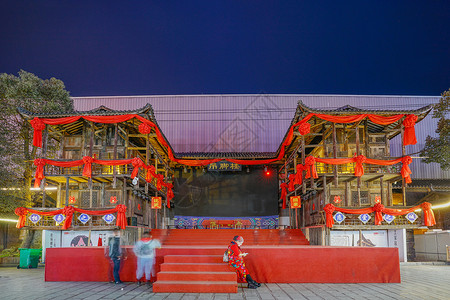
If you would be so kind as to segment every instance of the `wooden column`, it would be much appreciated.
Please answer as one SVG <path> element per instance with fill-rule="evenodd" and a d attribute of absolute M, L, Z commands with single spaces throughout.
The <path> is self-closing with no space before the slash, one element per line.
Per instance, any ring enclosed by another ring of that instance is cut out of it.
<path fill-rule="evenodd" d="M 402 203 L 403 201 L 402 205 L 405 206 L 406 206 L 406 183 L 404 178 L 402 176 Z M 404 141 L 404 126 L 405 125 L 401 124 L 401 131 L 402 149 L 402 156 L 405 156 L 406 154 L 406 148 L 403 141 Z"/>
<path fill-rule="evenodd" d="M 302 134 L 301 140 L 302 156 L 302 163 L 304 166 L 305 162 L 305 138 Z M 302 180 L 302 193 L 305 194 L 306 192 L 306 184 L 304 179 L 305 179 L 303 175 L 304 175 L 304 171 L 301 172 Z"/>
<path fill-rule="evenodd" d="M 116 122 L 115 127 L 114 140 L 113 155 L 113 159 L 116 160 L 117 160 L 117 153 L 118 135 L 118 125 Z M 116 180 L 117 180 L 116 175 L 117 173 L 116 166 L 113 166 L 113 178 L 112 187 L 115 188 L 116 188 L 117 183 Z"/>
<path fill-rule="evenodd" d="M 383 181 L 383 177 L 381 177 L 380 180 L 380 193 L 381 203 L 385 206 L 387 206 L 386 199 L 385 195 L 384 197 Z"/>
<path fill-rule="evenodd" d="M 333 142 L 333 158 L 336 159 L 337 157 L 337 140 L 336 127 L 334 122 L 333 121 L 332 126 L 333 134 L 332 132 Z M 337 165 L 333 165 L 333 178 L 334 186 L 337 187 L 338 187 L 338 167 Z"/>
<path fill-rule="evenodd" d="M 65 192 L 66 190 L 65 205 L 68 206 L 69 204 L 69 192 L 70 182 L 70 178 L 68 177 L 66 177 L 66 183 Z"/>
<path fill-rule="evenodd" d="M 94 124 L 92 121 L 90 122 L 91 130 L 89 146 L 89 156 L 91 157 L 93 156 L 93 152 L 94 134 L 95 134 L 94 129 Z M 92 208 L 93 200 L 93 189 L 92 178 L 89 178 L 89 188 L 90 196 L 89 203 L 89 207 Z"/>
<path fill-rule="evenodd" d="M 43 154 L 42 152 L 43 158 L 45 158 L 47 157 L 48 142 L 48 135 L 49 137 L 47 126 L 43 132 Z M 45 207 L 46 197 L 46 192 L 45 188 L 46 184 L 46 180 L 45 177 L 44 177 L 41 182 L 40 189 L 41 187 L 42 193 L 42 207 Z"/>
<path fill-rule="evenodd" d="M 355 137 L 356 143 L 356 156 L 360 155 L 360 146 L 359 127 L 359 123 L 356 127 Z M 361 204 L 361 193 L 360 195 L 361 189 L 361 179 L 359 176 L 357 179 L 357 193 L 358 205 L 360 208 Z"/>

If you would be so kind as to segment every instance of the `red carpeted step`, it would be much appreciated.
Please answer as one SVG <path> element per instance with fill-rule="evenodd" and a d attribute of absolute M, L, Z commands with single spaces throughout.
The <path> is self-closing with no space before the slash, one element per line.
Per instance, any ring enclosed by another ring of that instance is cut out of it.
<path fill-rule="evenodd" d="M 225 272 L 229 271 L 229 267 L 227 264 L 223 263 L 164 263 L 160 265 L 161 269 L 162 272 L 171 271 L 185 272 L 194 271 L 205 272 L 209 271 L 214 272 Z"/>
<path fill-rule="evenodd" d="M 223 255 L 167 255 L 165 256 L 164 257 L 164 263 L 223 263 Z"/>
<path fill-rule="evenodd" d="M 237 286 L 237 282 L 225 281 L 158 281 L 153 284 L 153 292 L 156 293 L 237 293 L 238 288 Z"/>
<path fill-rule="evenodd" d="M 234 271 L 224 272 L 214 272 L 208 271 L 206 272 L 159 272 L 157 275 L 157 281 L 187 281 L 185 280 L 194 281 L 226 281 L 237 282 L 237 276 Z"/>

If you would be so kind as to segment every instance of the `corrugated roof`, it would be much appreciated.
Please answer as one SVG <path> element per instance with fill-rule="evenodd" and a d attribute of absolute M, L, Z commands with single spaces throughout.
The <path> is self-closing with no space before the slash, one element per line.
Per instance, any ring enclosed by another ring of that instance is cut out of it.
<path fill-rule="evenodd" d="M 335 110 L 346 105 L 366 110 L 415 110 L 439 101 L 440 96 L 393 96 L 371 95 L 305 95 L 301 94 L 287 95 L 279 95 L 261 94 L 259 95 L 170 95 L 136 96 L 78 97 L 73 97 L 76 110 L 91 110 L 102 105 L 117 110 L 129 110 L 141 108 L 148 103 L 152 105 L 155 117 L 162 131 L 178 156 L 178 153 L 214 153 L 218 152 L 239 153 L 275 153 L 289 127 L 297 108 L 297 104 L 300 100 L 309 107 L 321 110 Z M 437 121 L 429 116 L 415 126 L 418 144 L 413 146 L 407 146 L 407 154 L 414 154 L 422 149 L 427 135 L 435 135 Z M 437 164 L 422 164 L 419 159 L 414 159 L 412 167 L 413 171 L 413 178 L 450 178 L 450 171 L 442 171 Z M 401 144 L 400 137 L 398 136 L 391 141 L 392 156 L 401 156 Z"/>

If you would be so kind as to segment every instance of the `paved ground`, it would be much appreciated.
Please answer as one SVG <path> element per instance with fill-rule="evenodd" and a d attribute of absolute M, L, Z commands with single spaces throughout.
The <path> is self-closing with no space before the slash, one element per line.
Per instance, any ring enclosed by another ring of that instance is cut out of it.
<path fill-rule="evenodd" d="M 401 265 L 402 284 L 264 284 L 256 290 L 250 290 L 246 288 L 239 288 L 238 294 L 182 294 L 178 293 L 166 294 L 155 294 L 149 286 L 138 286 L 134 283 L 126 283 L 121 285 L 99 282 L 44 282 L 44 268 L 25 270 L 19 270 L 15 268 L 0 268 L 0 299 L 146 299 L 193 299 L 295 299 L 428 299 L 450 299 L 450 265 L 413 264 L 415 263 Z"/>

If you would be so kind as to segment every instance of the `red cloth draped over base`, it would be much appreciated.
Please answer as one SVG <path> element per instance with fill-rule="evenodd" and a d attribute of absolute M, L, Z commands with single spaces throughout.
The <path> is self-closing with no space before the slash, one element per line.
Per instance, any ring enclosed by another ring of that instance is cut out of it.
<path fill-rule="evenodd" d="M 433 226 L 436 224 L 431 204 L 427 202 L 421 204 L 407 209 L 396 209 L 386 208 L 383 204 L 377 203 L 372 207 L 357 209 L 349 209 L 337 207 L 330 203 L 324 206 L 324 210 L 326 214 L 326 226 L 330 228 L 334 225 L 333 212 L 336 211 L 349 214 L 366 214 L 370 213 L 375 212 L 375 225 L 381 225 L 382 217 L 382 213 L 395 216 L 409 214 L 407 213 L 413 212 L 418 209 L 422 209 L 424 213 L 424 222 L 425 226 Z"/>
<path fill-rule="evenodd" d="M 16 226 L 17 228 L 21 228 L 25 226 L 25 222 L 27 213 L 32 213 L 45 216 L 52 216 L 60 214 L 64 214 L 65 218 L 62 229 L 66 230 L 70 227 L 72 222 L 73 214 L 76 210 L 78 212 L 96 216 L 109 214 L 117 212 L 116 225 L 124 230 L 127 225 L 126 214 L 127 207 L 122 204 L 118 204 L 115 208 L 106 210 L 89 210 L 78 208 L 71 206 L 65 206 L 64 208 L 51 211 L 42 211 L 36 210 L 29 208 L 19 207 L 15 209 L 15 214 L 19 216 L 19 219 Z"/>

